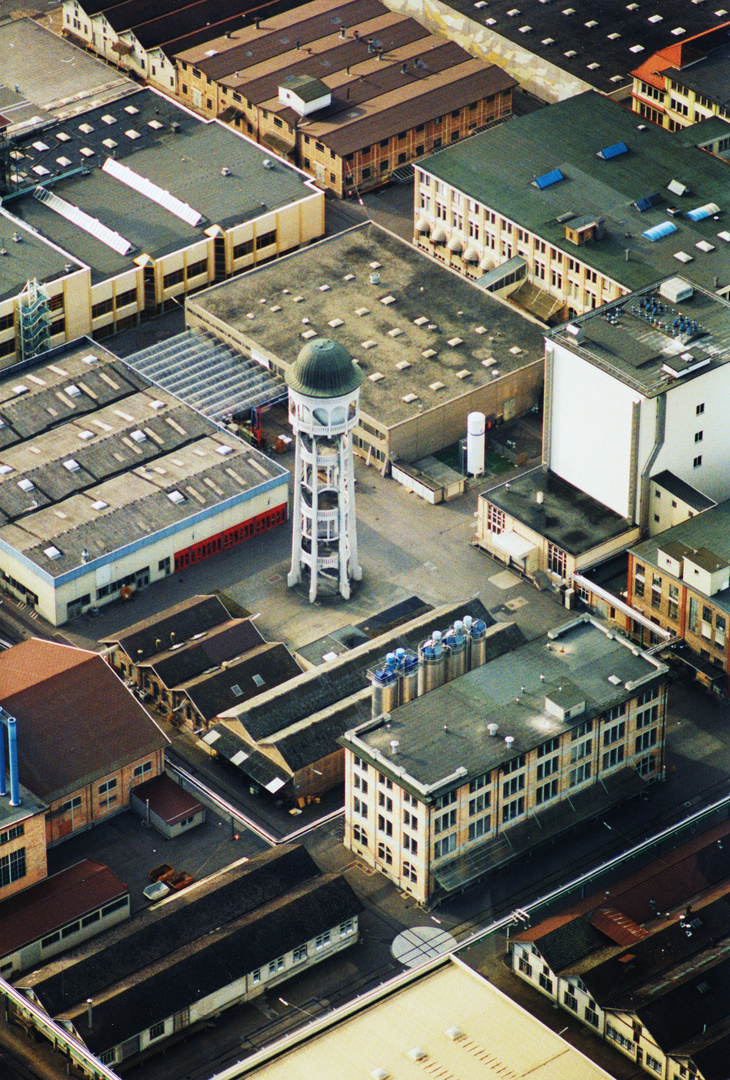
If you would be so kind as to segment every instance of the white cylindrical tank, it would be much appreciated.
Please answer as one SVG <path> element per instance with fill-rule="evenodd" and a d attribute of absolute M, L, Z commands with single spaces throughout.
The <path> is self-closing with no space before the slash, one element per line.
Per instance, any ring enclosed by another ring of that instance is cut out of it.
<path fill-rule="evenodd" d="M 484 413 L 476 411 L 468 414 L 467 421 L 467 474 L 472 475 L 480 475 L 484 473 L 485 459 L 485 444 L 486 418 Z"/>

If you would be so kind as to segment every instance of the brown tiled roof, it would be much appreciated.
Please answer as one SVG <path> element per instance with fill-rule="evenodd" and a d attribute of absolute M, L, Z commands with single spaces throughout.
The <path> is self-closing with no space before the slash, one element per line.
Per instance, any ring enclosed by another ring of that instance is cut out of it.
<path fill-rule="evenodd" d="M 112 637 L 105 638 L 103 644 L 118 644 L 136 664 L 164 651 L 162 647 L 170 645 L 170 634 L 174 633 L 174 641 L 181 642 L 188 639 L 195 633 L 206 631 L 229 620 L 230 614 L 216 595 L 198 595 L 190 598 L 156 615 L 129 626 Z"/>
<path fill-rule="evenodd" d="M 51 802 L 165 746 L 169 740 L 100 655 L 50 642 L 31 639 L 0 654 L 0 702 L 17 720 L 19 773 L 21 783 L 37 796 Z M 27 674 L 35 670 L 35 683 Z M 70 653 L 77 659 L 69 664 Z"/>
<path fill-rule="evenodd" d="M 156 814 L 170 825 L 174 825 L 177 821 L 201 810 L 203 805 L 187 791 L 175 782 L 166 774 L 162 774 L 147 781 L 133 789 L 133 794 L 143 802 L 149 801 L 150 811 Z"/>
<path fill-rule="evenodd" d="M 590 924 L 618 945 L 631 945 L 649 935 L 647 931 L 615 908 L 605 907 L 595 911 L 590 918 Z"/>
<path fill-rule="evenodd" d="M 5 956 L 46 935 L 106 903 L 126 894 L 128 888 L 107 866 L 86 859 L 30 887 L 0 903 L 0 955 Z"/>

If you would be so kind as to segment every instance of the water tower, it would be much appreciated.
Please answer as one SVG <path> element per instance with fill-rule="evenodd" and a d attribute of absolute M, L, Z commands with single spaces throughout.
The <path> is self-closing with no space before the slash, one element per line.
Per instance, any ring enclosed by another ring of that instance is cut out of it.
<path fill-rule="evenodd" d="M 352 431 L 359 419 L 359 394 L 363 374 L 343 346 L 329 339 L 313 338 L 302 348 L 295 363 L 287 371 L 290 421 L 296 437 L 296 455 L 293 480 L 293 528 L 292 561 L 287 583 L 292 587 L 309 574 L 309 600 L 315 601 L 320 582 L 337 583 L 341 596 L 350 597 L 350 581 L 360 581 L 363 572 L 358 561 L 355 512 Z"/>

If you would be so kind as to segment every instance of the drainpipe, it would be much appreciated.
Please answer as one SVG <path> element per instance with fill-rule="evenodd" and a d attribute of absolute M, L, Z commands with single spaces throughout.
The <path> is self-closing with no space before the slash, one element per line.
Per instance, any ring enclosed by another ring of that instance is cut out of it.
<path fill-rule="evenodd" d="M 10 787 L 11 791 L 10 800 L 10 805 L 16 807 L 20 805 L 19 782 L 17 752 L 17 740 L 16 719 L 13 717 L 9 717 L 7 722 L 8 736 L 8 744 L 10 775 Z"/>

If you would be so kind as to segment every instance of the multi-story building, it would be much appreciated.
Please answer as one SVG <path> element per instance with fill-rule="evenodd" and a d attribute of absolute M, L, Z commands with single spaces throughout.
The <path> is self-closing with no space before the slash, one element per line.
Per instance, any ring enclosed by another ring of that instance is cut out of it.
<path fill-rule="evenodd" d="M 465 142 L 438 151 L 416 164 L 415 203 L 415 240 L 419 248 L 498 295 L 506 296 L 552 323 L 587 312 L 674 272 L 679 261 L 692 281 L 722 294 L 730 290 L 730 253 L 718 217 L 726 207 L 722 194 L 726 186 L 725 164 L 710 153 L 699 153 L 693 141 L 638 122 L 634 113 L 591 91 L 484 132 Z"/>
<path fill-rule="evenodd" d="M 679 654 L 701 681 L 723 692 L 727 690 L 727 675 L 730 671 L 730 522 L 730 501 L 725 501 L 641 543 L 630 550 L 627 591 L 629 603 L 656 625 L 683 639 L 686 649 L 679 649 Z"/>
<path fill-rule="evenodd" d="M 727 987 L 730 983 L 730 964 L 726 958 L 730 928 L 728 913 L 729 829 L 725 821 L 632 874 L 513 936 L 510 948 L 513 973 L 627 1057 L 656 1080 L 721 1080 L 726 1072 L 730 1047 Z"/>
<path fill-rule="evenodd" d="M 728 37 L 730 22 L 724 21 L 712 29 L 687 37 L 652 54 L 631 73 L 633 81 L 631 99 L 633 111 L 672 132 L 715 116 L 730 121 L 726 89 L 727 73 L 730 56 Z"/>
<path fill-rule="evenodd" d="M 671 514 L 688 517 L 729 496 L 730 437 L 721 403 L 730 389 L 730 302 L 675 276 L 555 329 L 547 336 L 542 468 L 488 490 L 481 496 L 478 523 L 479 544 L 529 574 L 541 571 L 555 581 L 567 582 L 572 575 L 635 543 L 640 537 L 670 523 Z"/>
<path fill-rule="evenodd" d="M 442 640 L 429 639 L 420 648 L 425 693 L 390 710 L 386 698 L 372 720 L 346 733 L 341 740 L 345 750 L 345 845 L 424 904 L 470 883 L 612 805 L 644 789 L 647 782 L 661 777 L 663 770 L 667 667 L 587 615 L 583 616 L 549 633 L 547 638 L 506 653 L 440 686 L 447 665 L 464 663 L 462 650 L 450 649 L 451 633 Z M 380 672 L 373 683 L 387 683 L 387 675 Z"/>
<path fill-rule="evenodd" d="M 99 337 L 126 329 L 177 304 L 182 295 L 306 244 L 324 233 L 324 195 L 304 173 L 218 122 L 207 122 L 149 88 L 46 124 L 41 133 L 33 130 L 6 143 L 0 156 L 0 250 L 0 367 L 6 367 L 89 333 Z"/>
<path fill-rule="evenodd" d="M 428 31 L 411 17 L 394 13 L 376 0 L 316 0 L 290 11 L 256 20 L 252 26 L 218 35 L 176 54 L 178 94 L 183 102 L 206 115 L 228 120 L 241 131 L 290 159 L 339 196 L 351 196 L 391 180 L 395 171 L 437 147 L 449 145 L 511 114 L 514 78 L 495 65 L 476 59 L 453 41 Z"/>

